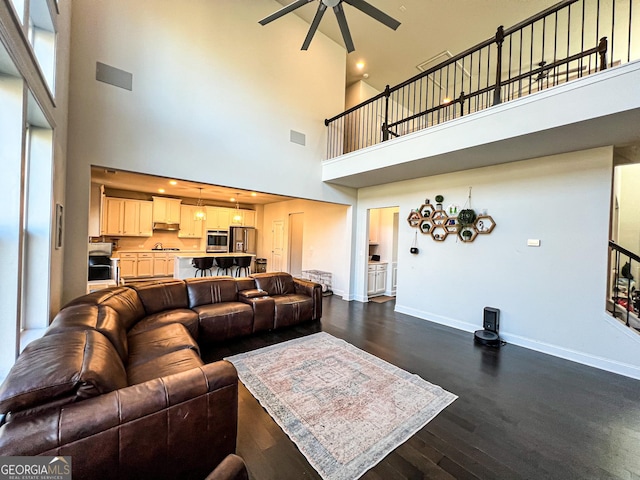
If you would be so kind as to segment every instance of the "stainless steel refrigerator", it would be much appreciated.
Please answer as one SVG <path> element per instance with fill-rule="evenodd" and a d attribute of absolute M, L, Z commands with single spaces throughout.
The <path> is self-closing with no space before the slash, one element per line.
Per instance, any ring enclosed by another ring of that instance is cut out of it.
<path fill-rule="evenodd" d="M 257 230 L 252 227 L 230 227 L 230 252 L 238 252 L 256 254 L 257 238 Z"/>

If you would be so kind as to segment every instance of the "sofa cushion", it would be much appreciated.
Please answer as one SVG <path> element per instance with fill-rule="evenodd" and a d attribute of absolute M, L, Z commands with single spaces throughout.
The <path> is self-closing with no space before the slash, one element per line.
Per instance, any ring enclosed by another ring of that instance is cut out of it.
<path fill-rule="evenodd" d="M 237 283 L 233 278 L 227 277 L 206 277 L 204 278 L 191 278 L 185 280 L 189 299 L 189 307 L 192 308 L 203 305 L 220 303 L 225 302 L 238 302 L 237 287 Z"/>
<path fill-rule="evenodd" d="M 204 365 L 198 354 L 194 350 L 188 349 L 180 349 L 155 358 L 150 359 L 146 362 L 133 365 L 127 368 L 127 376 L 130 385 L 140 384 L 147 381 L 181 372 Z"/>
<path fill-rule="evenodd" d="M 127 333 L 120 321 L 119 316 L 115 309 L 105 305 L 85 304 L 79 304 L 66 307 L 58 313 L 44 335 L 50 335 L 65 332 L 71 330 L 77 330 L 92 329 L 96 330 L 107 337 L 118 353 L 123 363 L 126 363 L 128 355 Z"/>
<path fill-rule="evenodd" d="M 185 326 L 193 338 L 197 340 L 199 332 L 199 321 L 198 314 L 192 310 L 188 309 L 174 309 L 153 314 L 145 317 L 135 324 L 129 332 L 129 335 L 161 327 L 168 324 L 179 323 Z"/>
<path fill-rule="evenodd" d="M 256 288 L 266 291 L 270 296 L 279 295 L 292 294 L 296 293 L 293 278 L 290 274 L 281 272 L 275 273 L 263 273 L 250 275 L 255 280 Z"/>
<path fill-rule="evenodd" d="M 0 388 L 0 414 L 34 407 L 66 396 L 70 402 L 109 392 L 127 386 L 127 376 L 122 362 L 118 354 L 107 338 L 93 329 L 69 331 L 45 336 L 30 343 L 18 358 L 5 381 Z"/>
<path fill-rule="evenodd" d="M 182 280 L 169 280 L 167 281 L 155 281 L 132 283 L 131 286 L 138 294 L 143 305 L 147 315 L 173 309 L 183 309 L 188 308 L 188 299 L 185 284 Z"/>
<path fill-rule="evenodd" d="M 129 339 L 130 350 L 127 368 L 144 363 L 155 358 L 174 351 L 185 349 L 191 349 L 200 354 L 199 347 L 188 331 L 182 324 L 176 323 L 172 323 L 153 329 L 129 334 L 128 341 Z"/>
<path fill-rule="evenodd" d="M 203 341 L 210 342 L 217 342 L 236 337 L 251 334 L 253 329 L 253 311 L 251 306 L 247 304 L 238 302 L 224 302 L 226 303 L 211 304 L 194 307 L 194 311 L 198 313 L 200 321 L 200 337 Z"/>
<path fill-rule="evenodd" d="M 90 304 L 110 306 L 118 312 L 122 325 L 127 331 L 141 318 L 146 314 L 142 303 L 135 290 L 127 287 L 114 287 L 103 289 L 77 298 L 68 303 L 64 308 L 72 305 L 83 304 Z"/>
<path fill-rule="evenodd" d="M 313 299 L 305 295 L 294 294 L 292 295 L 281 295 L 272 297 L 275 303 L 274 328 L 279 328 L 300 323 L 309 320 L 313 319 Z"/>

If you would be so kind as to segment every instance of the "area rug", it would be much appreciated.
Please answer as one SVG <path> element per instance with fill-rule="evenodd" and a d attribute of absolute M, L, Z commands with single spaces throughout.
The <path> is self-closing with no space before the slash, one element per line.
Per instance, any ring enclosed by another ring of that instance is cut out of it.
<path fill-rule="evenodd" d="M 352 480 L 357 479 L 420 429 L 457 398 L 457 396 L 326 333 L 322 332 L 227 358 L 236 368 L 241 381 L 292 440 L 324 480 Z"/>

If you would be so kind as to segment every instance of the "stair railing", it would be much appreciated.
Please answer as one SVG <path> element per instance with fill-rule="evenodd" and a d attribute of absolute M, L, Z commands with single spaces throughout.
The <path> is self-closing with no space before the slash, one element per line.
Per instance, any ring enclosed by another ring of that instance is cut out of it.
<path fill-rule="evenodd" d="M 640 57 L 640 44 L 631 34 L 640 30 L 640 15 L 632 9 L 636 0 L 565 0 L 509 28 L 498 27 L 494 36 L 465 51 L 446 60 L 393 87 L 387 86 L 383 92 L 325 121 L 328 131 L 327 158 L 331 158 L 422 129 L 603 70 L 609 66 L 627 62 Z M 608 53 L 612 54 L 609 62 Z"/>
<path fill-rule="evenodd" d="M 610 299 L 609 303 L 610 307 L 609 313 L 616 318 L 622 318 L 627 326 L 640 330 L 640 322 L 637 320 L 640 308 L 640 297 L 637 290 L 635 276 L 633 272 L 640 263 L 640 255 L 624 248 L 617 244 L 613 241 L 609 241 L 609 245 L 612 276 L 609 287 L 610 295 Z M 630 323 L 633 319 L 634 324 Z"/>

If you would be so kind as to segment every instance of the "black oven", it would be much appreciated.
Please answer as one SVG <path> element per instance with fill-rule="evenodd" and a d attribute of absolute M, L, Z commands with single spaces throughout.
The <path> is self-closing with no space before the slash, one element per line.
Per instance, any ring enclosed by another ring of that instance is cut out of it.
<path fill-rule="evenodd" d="M 207 238 L 206 253 L 227 253 L 229 250 L 229 230 L 207 230 Z"/>

